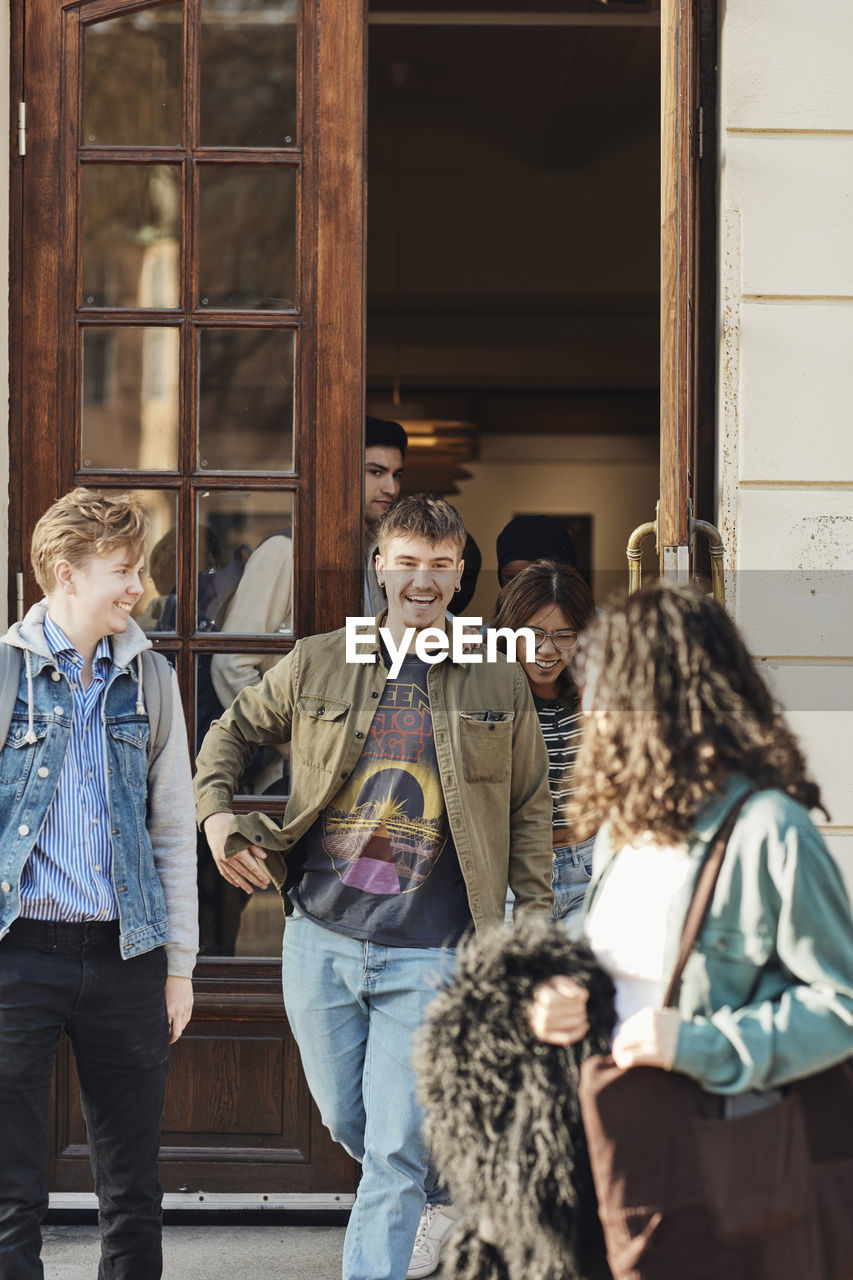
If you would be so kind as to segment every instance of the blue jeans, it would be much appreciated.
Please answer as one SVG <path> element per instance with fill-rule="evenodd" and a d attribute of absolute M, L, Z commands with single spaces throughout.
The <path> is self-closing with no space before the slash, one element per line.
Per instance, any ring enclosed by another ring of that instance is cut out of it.
<path fill-rule="evenodd" d="M 554 902 L 551 918 L 562 923 L 571 938 L 577 940 L 582 935 L 582 910 L 587 888 L 591 880 L 593 847 L 595 840 L 594 836 L 578 844 L 555 847 L 554 852 L 552 883 Z M 512 889 L 507 889 L 505 918 L 507 924 L 511 924 L 514 896 Z"/>
<path fill-rule="evenodd" d="M 161 1193 L 157 1168 L 163 1100 L 169 1060 L 168 1027 L 164 993 L 166 961 L 162 947 L 124 961 L 120 958 L 118 923 L 71 926 L 19 921 L 0 943 L 0 1277 L 4 1280 L 42 1280 L 40 1224 L 47 1208 L 48 1114 L 52 1071 L 61 1028 L 66 1029 L 75 1055 L 100 1212 L 101 1250 L 98 1280 L 157 1280 L 161 1273 Z"/>
<path fill-rule="evenodd" d="M 582 912 L 585 895 L 591 879 L 592 865 L 592 855 L 595 836 L 578 844 L 562 846 L 554 849 L 552 884 L 555 898 L 552 918 L 561 922 L 572 939 L 580 938 L 582 931 Z"/>
<path fill-rule="evenodd" d="M 362 1166 L 362 1174 L 344 1242 L 343 1280 L 404 1280 L 431 1176 L 421 1130 L 422 1114 L 415 1098 L 415 1078 L 410 1061 L 413 1038 L 440 981 L 451 973 L 455 953 L 450 950 L 398 948 L 355 939 L 321 927 L 296 912 L 286 922 L 283 949 L 283 993 L 288 1019 L 297 1042 L 310 1091 L 331 1134 Z"/>

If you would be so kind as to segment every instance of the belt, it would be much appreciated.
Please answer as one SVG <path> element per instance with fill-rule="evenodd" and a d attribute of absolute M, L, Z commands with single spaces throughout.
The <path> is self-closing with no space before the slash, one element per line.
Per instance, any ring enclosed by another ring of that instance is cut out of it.
<path fill-rule="evenodd" d="M 46 952 L 77 954 L 87 951 L 117 948 L 119 939 L 119 920 L 105 921 L 57 922 L 28 918 L 18 918 L 11 925 L 4 941 Z"/>

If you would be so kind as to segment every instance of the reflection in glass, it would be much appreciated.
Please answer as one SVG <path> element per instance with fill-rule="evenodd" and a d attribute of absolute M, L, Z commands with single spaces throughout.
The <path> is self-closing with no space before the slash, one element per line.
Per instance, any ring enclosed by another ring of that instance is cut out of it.
<path fill-rule="evenodd" d="M 180 2 L 172 2 L 97 21 L 83 27 L 83 119 L 82 142 L 84 146 L 140 145 L 177 146 L 181 141 L 181 90 L 182 6 Z"/>
<path fill-rule="evenodd" d="M 202 0 L 201 51 L 200 141 L 204 146 L 267 147 L 282 148 L 296 143 L 296 110 L 297 0 Z"/>
<path fill-rule="evenodd" d="M 199 164 L 199 307 L 250 310 L 287 310 L 295 307 L 295 213 L 296 169 L 288 165 L 221 165 Z"/>
<path fill-rule="evenodd" d="M 213 470 L 291 470 L 293 465 L 293 387 L 294 343 L 292 331 L 249 329 L 231 330 L 215 328 L 199 331 L 198 379 L 199 393 L 199 468 Z"/>
<path fill-rule="evenodd" d="M 197 850 L 198 870 L 200 954 L 212 956 L 280 957 L 284 919 L 282 898 L 274 888 L 255 892 L 250 896 L 228 883 L 219 875 L 203 833 L 199 833 Z"/>
<path fill-rule="evenodd" d="M 150 531 L 145 553 L 146 566 L 143 576 L 144 593 L 134 608 L 132 616 L 142 629 L 149 632 L 168 629 L 158 625 L 162 612 L 164 599 L 170 593 L 174 594 L 177 577 L 177 561 L 175 549 L 175 530 L 177 514 L 177 498 L 174 491 L 134 489 L 129 486 L 123 491 L 132 492 L 139 500 L 150 520 Z M 116 489 L 102 490 L 92 486 L 94 492 L 108 492 L 115 495 Z"/>
<path fill-rule="evenodd" d="M 83 165 L 83 217 L 82 306 L 104 307 L 176 308 L 179 301 L 180 170 L 176 165 L 94 164 Z"/>
<path fill-rule="evenodd" d="M 180 337 L 178 328 L 132 326 L 94 326 L 81 328 L 82 396 L 81 427 L 81 465 L 83 469 L 176 470 L 178 465 L 179 361 Z"/>
<path fill-rule="evenodd" d="M 219 718 L 231 704 L 241 688 L 258 683 L 263 675 L 284 657 L 282 653 L 256 653 L 249 654 L 199 654 L 196 659 L 196 742 L 198 750 L 213 720 Z M 283 746 L 258 748 L 238 784 L 237 793 L 241 795 L 261 795 L 285 797 L 289 790 L 289 774 L 288 769 L 289 747 Z"/>
<path fill-rule="evenodd" d="M 198 629 L 238 635 L 288 634 L 292 631 L 293 539 L 291 494 L 271 491 L 257 492 L 207 491 L 198 496 Z M 221 701 L 229 703 L 244 685 L 260 680 L 259 655 L 247 655 L 242 665 L 235 660 L 222 678 Z M 211 547 L 218 561 L 211 568 Z"/>

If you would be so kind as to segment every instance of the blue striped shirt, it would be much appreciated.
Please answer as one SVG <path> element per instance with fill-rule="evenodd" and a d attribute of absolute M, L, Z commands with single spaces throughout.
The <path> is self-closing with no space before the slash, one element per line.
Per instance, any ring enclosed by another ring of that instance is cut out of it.
<path fill-rule="evenodd" d="M 110 920 L 118 918 L 118 904 L 112 881 L 113 860 L 107 802 L 106 751 L 102 717 L 104 697 L 112 663 L 110 644 L 105 636 L 99 643 L 93 659 L 93 677 L 87 689 L 81 684 L 82 657 L 47 613 L 44 622 L 44 634 L 60 672 L 69 680 L 73 695 L 73 716 L 70 736 L 55 795 L 35 847 L 23 871 L 21 883 L 21 916 L 52 921 Z"/>

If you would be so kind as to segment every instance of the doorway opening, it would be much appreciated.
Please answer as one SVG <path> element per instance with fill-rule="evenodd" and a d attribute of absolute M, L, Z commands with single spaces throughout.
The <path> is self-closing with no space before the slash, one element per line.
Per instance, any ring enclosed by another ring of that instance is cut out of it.
<path fill-rule="evenodd" d="M 411 436 L 403 491 L 427 490 L 445 496 L 458 507 L 483 556 L 483 568 L 468 614 L 490 617 L 498 590 L 495 542 L 499 530 L 516 514 L 556 514 L 576 530 L 581 570 L 588 574 L 597 600 L 624 586 L 626 538 L 637 524 L 653 519 L 659 490 L 660 275 L 660 17 L 658 0 L 604 5 L 588 0 L 529 6 L 507 0 L 461 14 L 437 3 L 403 4 L 374 0 L 369 13 L 368 104 L 367 412 L 400 420 Z M 647 548 L 648 572 L 655 572 L 654 547 Z"/>

